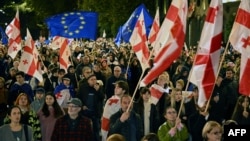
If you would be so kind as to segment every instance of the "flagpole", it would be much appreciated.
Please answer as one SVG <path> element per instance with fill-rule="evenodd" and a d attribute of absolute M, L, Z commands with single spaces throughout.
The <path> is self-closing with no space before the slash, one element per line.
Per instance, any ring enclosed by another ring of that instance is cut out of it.
<path fill-rule="evenodd" d="M 40 51 L 38 56 L 40 60 L 44 67 L 46 67 L 40 55 Z M 48 72 L 44 72 L 47 74 L 48 78 L 48 79 L 52 85 L 52 82 L 50 78 L 49 77 Z M 45 81 L 44 80 L 44 82 L 45 82 Z"/>
<path fill-rule="evenodd" d="M 183 92 L 182 94 L 182 98 L 180 107 L 178 113 L 177 117 L 178 119 L 181 113 L 181 110 L 183 106 L 184 102 L 184 98 L 186 97 L 183 96 Z M 186 85 L 185 92 L 187 91 L 188 87 L 188 86 L 190 82 L 188 81 Z M 189 80 L 191 75 L 189 74 L 188 80 Z"/>
<path fill-rule="evenodd" d="M 136 87 L 132 96 L 132 98 L 130 102 L 126 112 L 128 112 L 133 102 L 135 96 L 138 88 L 141 80 L 145 72 L 145 71 L 144 69 L 139 79 Z"/>
<path fill-rule="evenodd" d="M 222 66 L 223 62 L 225 58 L 226 53 L 228 49 L 229 44 L 229 40 L 228 39 L 225 50 L 224 51 L 221 59 L 219 65 L 218 71 L 216 75 L 216 81 L 220 73 L 220 70 Z M 210 100 L 212 96 L 212 94 L 211 94 L 206 105 L 206 107 L 205 112 L 206 112 L 209 106 L 209 104 L 211 100 Z M 211 92 L 213 92 L 215 87 L 215 84 L 214 84 Z"/>
<path fill-rule="evenodd" d="M 70 60 L 73 67 L 75 68 L 74 65 L 74 63 L 72 59 L 72 56 L 70 56 Z M 74 73 L 75 75 L 76 80 L 78 83 L 78 79 L 76 73 Z"/>
<path fill-rule="evenodd" d="M 125 75 L 127 75 L 128 71 L 130 65 L 129 64 L 130 64 L 133 53 L 132 48 L 130 52 L 130 56 L 128 62 L 128 63 L 126 70 Z"/>

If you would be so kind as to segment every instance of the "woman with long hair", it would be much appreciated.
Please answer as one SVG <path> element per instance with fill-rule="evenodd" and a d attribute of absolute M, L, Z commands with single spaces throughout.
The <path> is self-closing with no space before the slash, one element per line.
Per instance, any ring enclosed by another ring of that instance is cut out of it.
<path fill-rule="evenodd" d="M 45 100 L 44 104 L 40 110 L 39 110 L 37 114 L 39 118 L 41 125 L 42 141 L 49 141 L 51 137 L 52 133 L 53 132 L 55 123 L 58 118 L 64 115 L 64 111 L 59 105 L 54 94 L 51 92 L 47 92 L 45 96 Z"/>
<path fill-rule="evenodd" d="M 231 119 L 235 121 L 240 125 L 250 125 L 250 114 L 249 116 L 250 110 L 249 106 L 250 98 L 248 96 L 242 95 L 240 96 L 239 96 Z"/>

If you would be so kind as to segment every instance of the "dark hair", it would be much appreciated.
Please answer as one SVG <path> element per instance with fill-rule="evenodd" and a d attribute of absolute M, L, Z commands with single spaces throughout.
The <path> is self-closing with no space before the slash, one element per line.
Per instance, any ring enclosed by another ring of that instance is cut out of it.
<path fill-rule="evenodd" d="M 148 92 L 149 93 L 151 94 L 150 89 L 147 87 L 142 87 L 140 90 L 140 94 L 144 94 Z"/>
<path fill-rule="evenodd" d="M 25 73 L 21 71 L 18 71 L 16 74 L 16 76 L 19 75 L 23 77 L 25 77 Z"/>
<path fill-rule="evenodd" d="M 57 118 L 63 115 L 64 113 L 58 103 L 54 94 L 52 94 L 54 93 L 50 91 L 46 93 L 45 98 L 46 100 L 46 96 L 52 96 L 54 99 L 54 103 L 52 105 L 54 109 L 55 114 L 54 112 L 54 114 L 56 118 Z M 45 101 L 42 107 L 42 111 L 45 117 L 48 117 L 50 114 L 50 112 L 47 104 L 46 103 Z"/>
<path fill-rule="evenodd" d="M 129 87 L 127 82 L 122 80 L 119 80 L 114 83 L 117 85 L 125 91 L 125 94 L 128 94 L 129 92 Z"/>
<path fill-rule="evenodd" d="M 144 103 L 143 99 L 141 95 L 144 94 L 148 93 L 147 92 L 151 94 L 151 93 L 148 87 L 142 87 L 140 90 L 140 96 L 138 100 L 138 102 L 136 102 L 136 107 L 135 105 L 134 109 L 138 114 L 143 115 L 144 111 Z"/>
<path fill-rule="evenodd" d="M 7 115 L 10 116 L 12 111 L 14 108 L 18 108 L 20 111 L 20 113 L 22 113 L 20 107 L 16 105 L 13 106 L 12 105 L 9 109 L 8 107 Z"/>
<path fill-rule="evenodd" d="M 149 133 L 147 134 L 143 137 L 141 141 L 146 141 L 144 140 L 151 141 L 160 141 L 158 136 L 156 135 L 158 134 L 153 133 Z"/>
<path fill-rule="evenodd" d="M 58 72 L 60 75 L 61 73 L 65 73 L 67 72 L 63 69 L 59 69 Z"/>

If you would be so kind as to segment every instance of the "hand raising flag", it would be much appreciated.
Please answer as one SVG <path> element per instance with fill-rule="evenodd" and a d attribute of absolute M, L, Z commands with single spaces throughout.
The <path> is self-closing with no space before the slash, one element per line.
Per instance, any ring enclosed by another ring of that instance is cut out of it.
<path fill-rule="evenodd" d="M 216 79 L 219 67 L 220 54 L 220 50 L 222 38 L 223 13 L 223 6 L 221 0 L 212 0 L 206 17 L 200 40 L 198 47 L 199 47 L 194 61 L 194 65 L 191 72 L 190 73 L 190 81 L 198 87 L 199 93 L 198 101 L 198 105 L 202 107 L 212 94 L 212 93 Z"/>
<path fill-rule="evenodd" d="M 250 51 L 250 21 L 249 23 L 250 15 L 250 1 L 248 0 L 242 0 L 239 7 L 235 20 L 231 33 L 229 38 L 230 42 L 234 48 L 236 50 L 241 53 L 241 57 L 240 74 L 239 91 L 241 94 L 249 96 L 250 94 L 250 86 L 249 88 L 250 80 L 250 73 L 249 75 L 250 67 L 250 55 L 249 57 Z"/>
<path fill-rule="evenodd" d="M 17 54 L 21 49 L 21 42 L 20 25 L 19 15 L 19 11 L 18 8 L 15 16 L 15 17 L 11 22 L 6 28 L 6 33 L 9 38 L 8 53 L 9 56 L 13 59 L 15 58 Z"/>

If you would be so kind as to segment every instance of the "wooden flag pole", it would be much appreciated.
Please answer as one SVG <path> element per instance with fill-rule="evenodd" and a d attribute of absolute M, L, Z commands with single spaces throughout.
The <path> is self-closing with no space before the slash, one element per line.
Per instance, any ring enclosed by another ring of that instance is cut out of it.
<path fill-rule="evenodd" d="M 225 56 L 227 52 L 229 44 L 229 40 L 226 45 L 226 47 L 224 51 L 221 59 L 219 65 L 218 71 L 216 75 L 216 81 L 220 73 L 220 70 L 222 66 L 223 62 L 225 58 Z M 215 87 L 215 83 L 214 82 L 213 88 L 211 92 L 210 98 L 209 99 L 206 105 L 205 113 L 208 109 L 209 108 L 209 104 L 211 100 L 210 100 L 212 96 L 212 92 L 213 92 Z"/>
<path fill-rule="evenodd" d="M 127 75 L 130 64 L 133 53 L 132 49 L 130 52 L 130 56 L 128 62 L 128 64 L 126 70 L 125 75 Z"/>
<path fill-rule="evenodd" d="M 135 96 L 138 88 L 141 80 L 144 74 L 145 70 L 144 69 L 139 79 L 136 87 L 132 96 L 132 98 L 129 104 L 128 108 L 126 112 L 128 112 L 133 102 Z"/>

